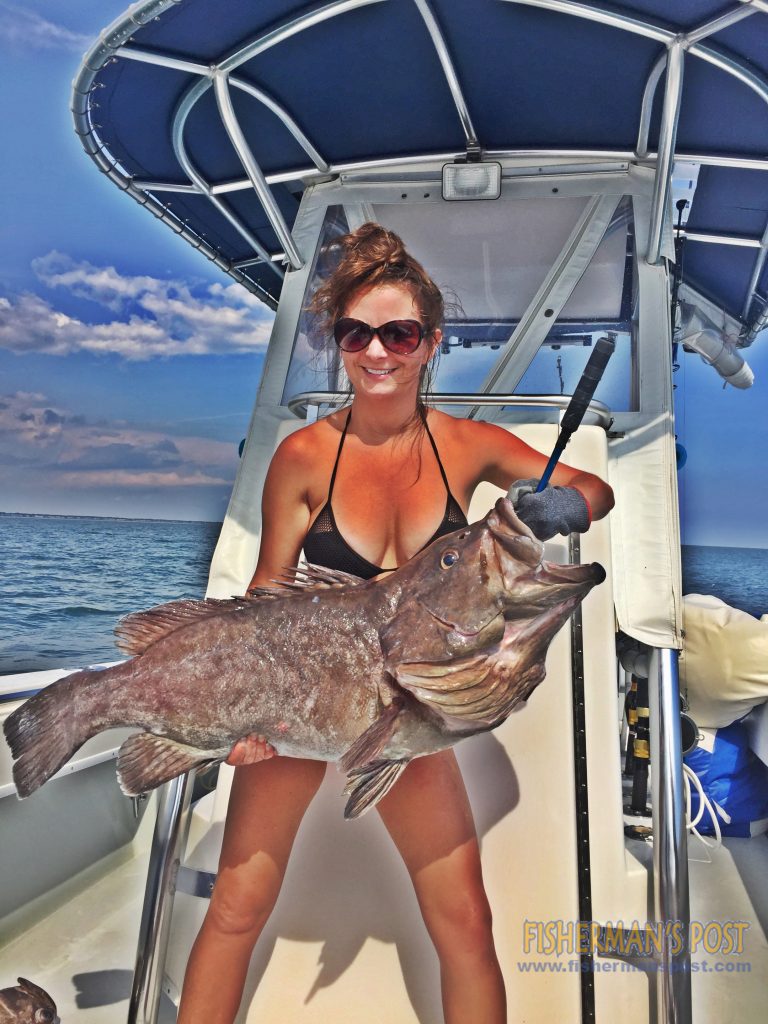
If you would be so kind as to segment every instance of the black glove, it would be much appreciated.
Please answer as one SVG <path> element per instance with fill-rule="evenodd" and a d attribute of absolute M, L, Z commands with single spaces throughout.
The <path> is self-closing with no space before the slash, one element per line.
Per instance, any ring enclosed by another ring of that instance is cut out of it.
<path fill-rule="evenodd" d="M 558 534 L 567 535 L 573 532 L 584 533 L 590 527 L 591 517 L 589 506 L 583 495 L 576 488 L 561 486 L 548 486 L 538 494 L 534 492 L 539 480 L 533 479 L 515 481 L 509 492 L 519 519 L 528 526 L 539 540 L 546 541 Z"/>

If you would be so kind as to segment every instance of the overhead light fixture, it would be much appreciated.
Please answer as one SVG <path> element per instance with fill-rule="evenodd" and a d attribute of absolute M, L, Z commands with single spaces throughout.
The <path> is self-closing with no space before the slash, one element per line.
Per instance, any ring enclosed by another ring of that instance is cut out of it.
<path fill-rule="evenodd" d="M 499 198 L 501 189 L 501 163 L 475 161 L 473 162 L 445 164 L 442 169 L 442 199 L 450 201 L 485 200 Z"/>

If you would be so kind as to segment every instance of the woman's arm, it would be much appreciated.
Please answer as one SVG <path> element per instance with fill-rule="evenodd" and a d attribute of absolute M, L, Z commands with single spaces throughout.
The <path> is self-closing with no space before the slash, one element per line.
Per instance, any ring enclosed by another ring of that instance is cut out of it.
<path fill-rule="evenodd" d="M 256 568 L 248 588 L 268 585 L 288 568 L 297 565 L 301 548 L 309 525 L 310 513 L 306 484 L 307 476 L 307 443 L 298 431 L 284 440 L 275 452 L 266 477 L 262 499 L 262 527 L 260 547 Z M 276 750 L 260 735 L 252 734 L 241 739 L 236 743 L 227 759 L 227 763 L 237 766 L 251 764 L 275 756 Z"/>
<path fill-rule="evenodd" d="M 465 420 L 473 435 L 471 442 L 476 451 L 483 453 L 483 463 L 477 482 L 486 480 L 506 489 L 516 480 L 539 479 L 547 465 L 548 457 L 535 450 L 512 433 L 494 424 Z M 588 502 L 592 520 L 602 519 L 613 507 L 614 499 L 612 488 L 599 477 L 559 462 L 550 479 L 551 485 L 576 488 Z"/>
<path fill-rule="evenodd" d="M 284 439 L 274 454 L 266 476 L 262 497 L 262 525 L 260 546 L 257 564 L 249 587 L 267 585 L 288 568 L 296 565 L 309 525 L 311 511 L 307 491 L 308 445 L 301 431 Z"/>

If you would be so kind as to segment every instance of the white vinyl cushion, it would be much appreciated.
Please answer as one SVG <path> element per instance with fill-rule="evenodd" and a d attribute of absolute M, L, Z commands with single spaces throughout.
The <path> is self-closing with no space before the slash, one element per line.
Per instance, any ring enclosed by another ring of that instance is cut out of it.
<path fill-rule="evenodd" d="M 753 707 L 768 700 L 768 614 L 760 619 L 730 606 L 715 596 L 692 594 L 683 598 L 684 645 L 679 664 L 681 687 L 688 697 L 690 714 L 699 726 L 710 728 L 724 727 L 747 714 Z"/>

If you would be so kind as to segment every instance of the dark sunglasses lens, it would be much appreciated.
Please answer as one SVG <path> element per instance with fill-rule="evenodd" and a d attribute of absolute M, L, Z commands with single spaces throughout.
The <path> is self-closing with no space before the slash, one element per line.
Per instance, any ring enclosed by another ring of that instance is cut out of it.
<path fill-rule="evenodd" d="M 385 347 L 397 354 L 409 354 L 414 352 L 418 347 L 422 339 L 422 332 L 420 324 L 416 321 L 410 320 L 396 320 L 384 324 L 379 330 L 379 335 Z"/>
<path fill-rule="evenodd" d="M 361 321 L 351 318 L 341 318 L 334 326 L 334 339 L 341 349 L 350 352 L 360 351 L 370 343 L 373 333 L 368 325 Z"/>

